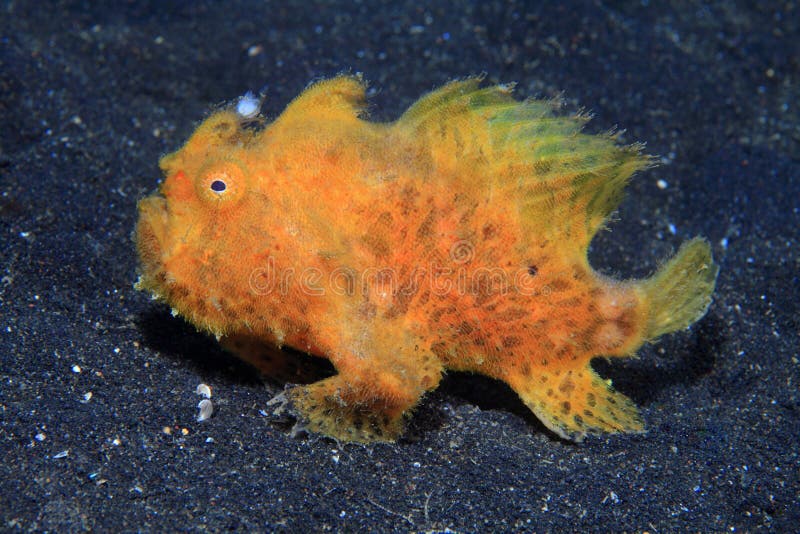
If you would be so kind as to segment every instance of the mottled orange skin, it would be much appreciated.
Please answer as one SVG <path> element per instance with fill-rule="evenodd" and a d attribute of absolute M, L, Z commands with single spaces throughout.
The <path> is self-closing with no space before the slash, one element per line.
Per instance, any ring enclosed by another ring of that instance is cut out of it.
<path fill-rule="evenodd" d="M 648 163 L 636 147 L 619 147 L 612 137 L 580 134 L 582 116 L 558 117 L 549 102 L 513 100 L 505 86 L 479 88 L 477 79 L 453 83 L 423 98 L 395 123 L 380 124 L 361 119 L 365 87 L 357 78 L 339 77 L 312 85 L 274 122 L 259 130 L 248 128 L 232 109 L 219 110 L 203 122 L 182 149 L 161 159 L 166 178 L 158 193 L 141 201 L 136 237 L 141 260 L 140 288 L 151 291 L 194 325 L 217 335 L 226 347 L 268 374 L 275 369 L 270 346 L 289 346 L 331 360 L 338 375 L 287 391 L 285 398 L 310 430 L 348 441 L 393 441 L 402 431 L 404 418 L 425 392 L 435 388 L 446 368 L 476 372 L 507 382 L 547 426 L 563 437 L 580 440 L 586 432 L 641 431 L 643 426 L 632 403 L 595 374 L 588 363 L 596 356 L 631 356 L 646 340 L 687 325 L 701 316 L 709 302 L 716 270 L 705 242 L 694 240 L 652 280 L 618 283 L 594 272 L 587 262 L 587 245 L 617 204 L 628 176 Z"/>

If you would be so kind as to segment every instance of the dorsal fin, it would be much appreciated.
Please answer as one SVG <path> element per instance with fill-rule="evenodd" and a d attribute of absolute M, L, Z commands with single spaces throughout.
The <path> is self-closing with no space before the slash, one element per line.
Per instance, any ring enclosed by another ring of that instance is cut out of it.
<path fill-rule="evenodd" d="M 299 120 L 315 120 L 326 119 L 342 121 L 354 121 L 360 118 L 365 108 L 365 85 L 360 77 L 341 75 L 334 78 L 323 80 L 313 83 L 291 102 L 273 124 L 274 126 L 292 124 Z"/>
<path fill-rule="evenodd" d="M 444 176 L 451 176 L 480 198 L 492 197 L 493 201 L 504 203 L 511 209 L 516 208 L 525 233 L 539 240 L 543 238 L 565 239 L 584 248 L 622 199 L 622 189 L 631 175 L 648 164 L 649 158 L 640 154 L 640 146 L 620 146 L 613 135 L 588 135 L 580 132 L 588 117 L 581 115 L 558 115 L 557 102 L 545 100 L 514 100 L 510 85 L 500 85 L 481 88 L 479 77 L 452 82 L 420 99 L 395 124 L 396 128 L 404 130 L 418 140 Z"/>

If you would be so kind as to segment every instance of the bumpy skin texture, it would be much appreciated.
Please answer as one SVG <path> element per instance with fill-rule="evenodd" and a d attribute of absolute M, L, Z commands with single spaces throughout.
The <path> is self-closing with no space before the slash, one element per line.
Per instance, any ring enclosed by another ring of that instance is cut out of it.
<path fill-rule="evenodd" d="M 426 391 L 436 388 L 445 369 L 477 372 L 507 382 L 545 425 L 564 438 L 580 440 L 588 433 L 642 431 L 643 425 L 634 404 L 593 372 L 588 362 L 596 356 L 631 356 L 645 341 L 687 326 L 706 313 L 717 273 L 706 241 L 691 240 L 649 280 L 618 282 L 595 273 L 587 262 L 587 245 L 619 201 L 631 174 L 649 164 L 637 146 L 619 146 L 612 135 L 594 136 L 581 133 L 584 116 L 558 116 L 551 101 L 515 101 L 507 86 L 480 87 L 478 78 L 453 82 L 423 97 L 395 122 L 383 124 L 363 120 L 364 86 L 359 78 L 343 76 L 310 85 L 276 120 L 260 129 L 247 127 L 232 109 L 219 110 L 204 121 L 183 148 L 159 162 L 167 177 L 158 193 L 140 201 L 136 239 L 141 261 L 140 288 L 169 303 L 178 315 L 221 339 L 224 346 L 265 373 L 281 372 L 274 348 L 286 345 L 330 360 L 339 374 L 315 383 L 288 389 L 283 397 L 310 430 L 345 441 L 394 441 L 403 431 L 404 419 Z"/>

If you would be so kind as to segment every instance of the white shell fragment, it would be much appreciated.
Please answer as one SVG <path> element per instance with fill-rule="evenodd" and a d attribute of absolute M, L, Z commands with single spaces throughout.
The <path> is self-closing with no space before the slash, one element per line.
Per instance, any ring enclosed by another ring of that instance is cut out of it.
<path fill-rule="evenodd" d="M 197 417 L 197 422 L 202 422 L 208 419 L 212 416 L 214 409 L 212 401 L 208 399 L 202 399 L 198 405 L 199 413 Z"/>
<path fill-rule="evenodd" d="M 236 113 L 241 117 L 245 119 L 252 119 L 259 113 L 261 102 L 252 92 L 248 91 L 245 95 L 241 96 L 238 101 L 236 107 Z"/>
<path fill-rule="evenodd" d="M 200 383 L 196 388 L 195 393 L 207 399 L 210 399 L 212 395 L 211 387 L 204 383 Z"/>

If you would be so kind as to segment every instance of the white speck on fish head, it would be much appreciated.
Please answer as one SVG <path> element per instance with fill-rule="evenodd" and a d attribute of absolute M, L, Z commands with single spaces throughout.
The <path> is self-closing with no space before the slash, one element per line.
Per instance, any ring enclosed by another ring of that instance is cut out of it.
<path fill-rule="evenodd" d="M 239 98 L 236 107 L 236 112 L 242 119 L 251 119 L 257 116 L 260 110 L 261 102 L 252 92 L 248 91 L 247 93 Z"/>

